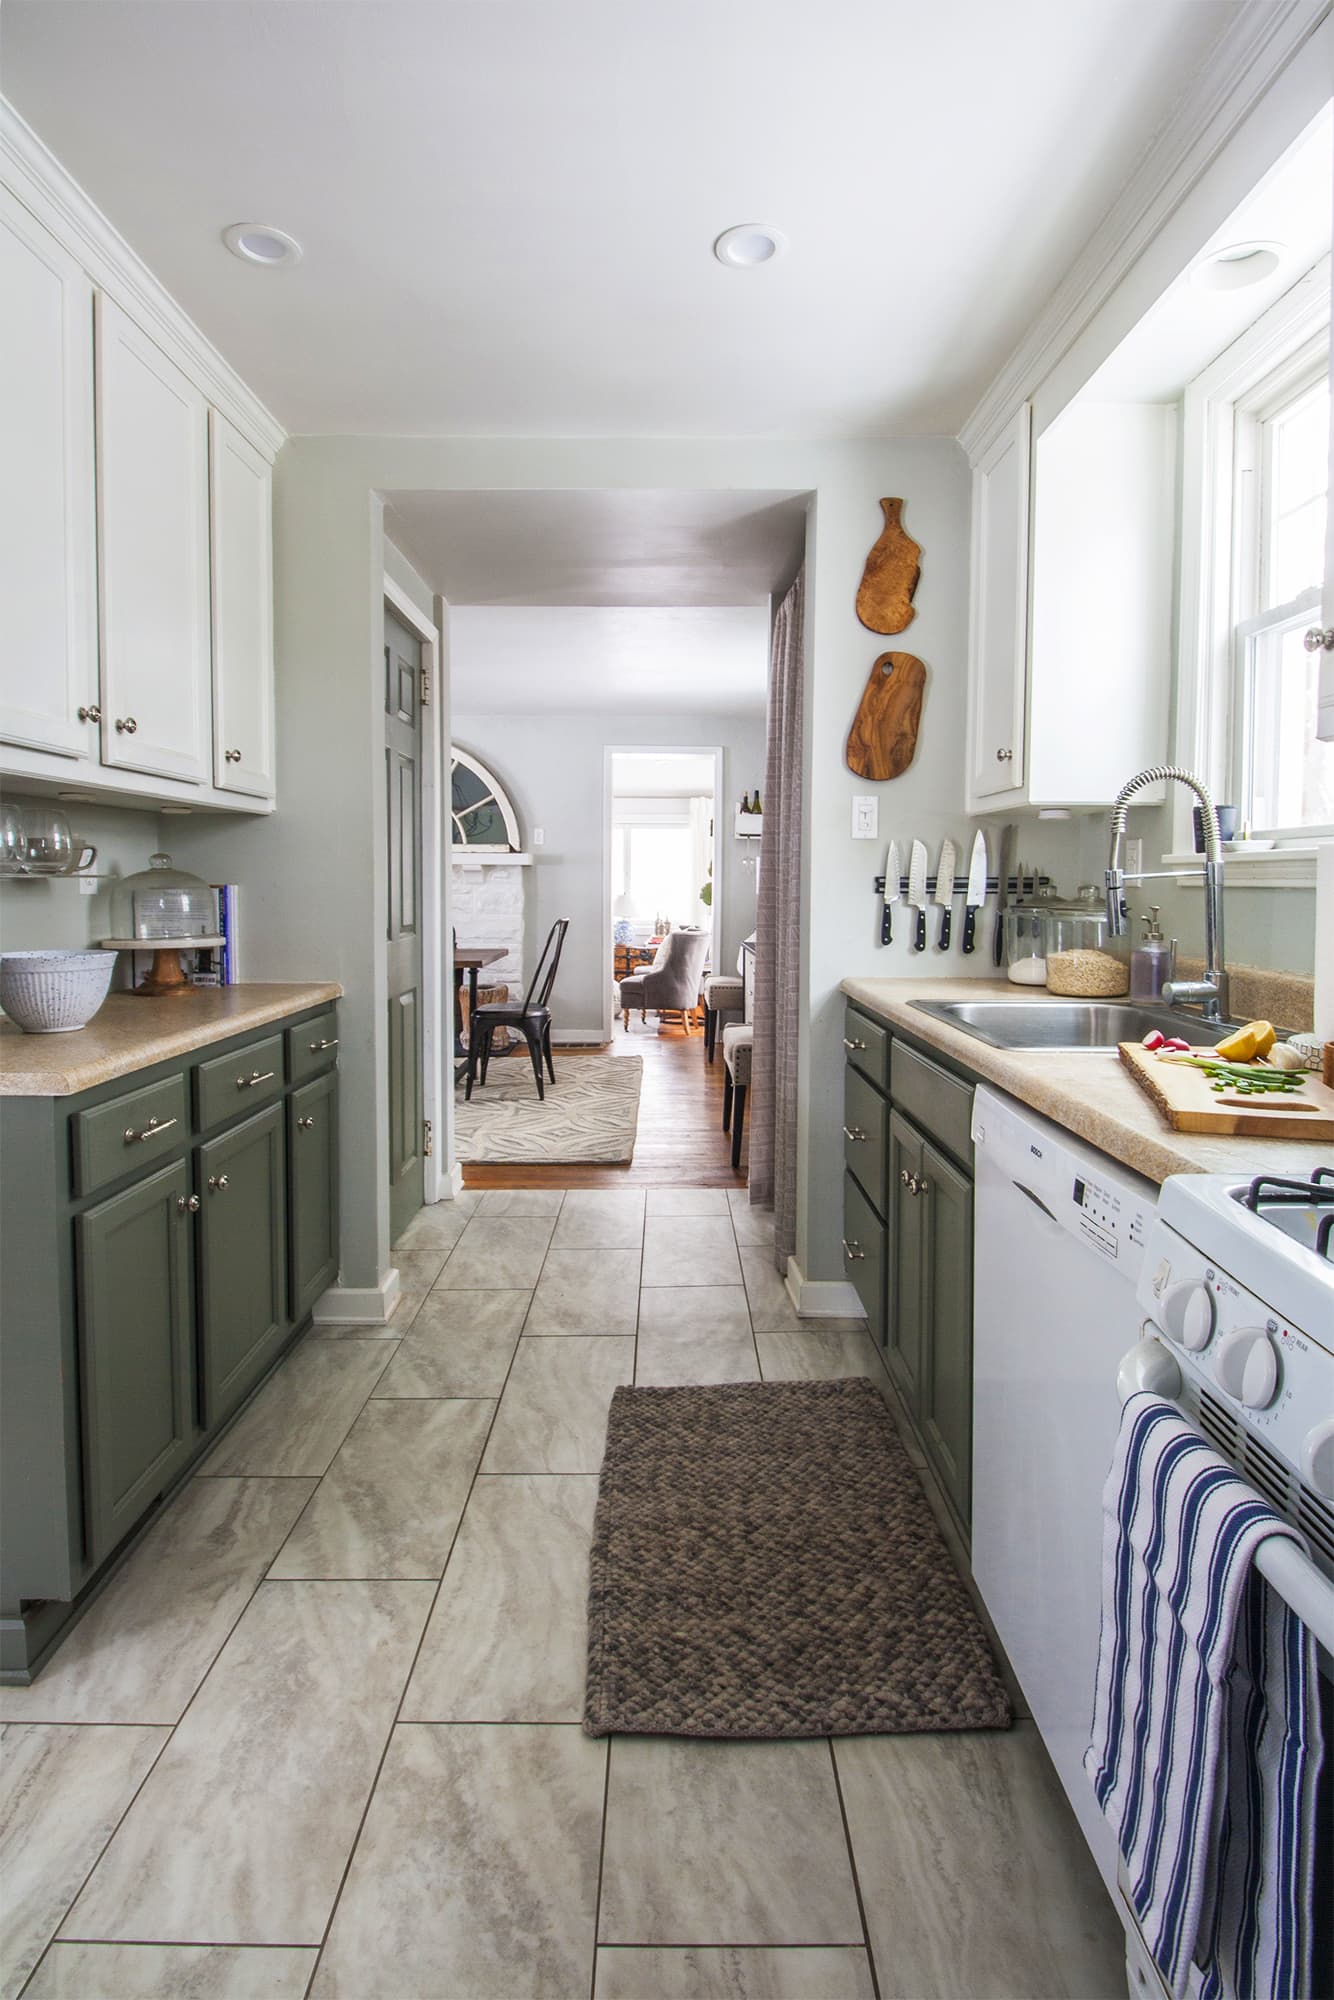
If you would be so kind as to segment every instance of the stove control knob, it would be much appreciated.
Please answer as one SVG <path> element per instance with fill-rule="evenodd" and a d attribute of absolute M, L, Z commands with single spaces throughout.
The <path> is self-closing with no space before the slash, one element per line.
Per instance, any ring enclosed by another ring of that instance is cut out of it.
<path fill-rule="evenodd" d="M 1178 1285 L 1167 1296 L 1163 1310 L 1165 1331 L 1173 1341 L 1193 1352 L 1198 1352 L 1207 1346 L 1214 1333 L 1216 1321 L 1214 1297 L 1206 1285 L 1195 1283 Z"/>
<path fill-rule="evenodd" d="M 1236 1329 L 1224 1335 L 1214 1356 L 1214 1369 L 1218 1382 L 1225 1392 L 1249 1409 L 1260 1410 L 1271 1405 L 1278 1390 L 1280 1374 L 1278 1351 L 1264 1327 L 1249 1326 Z"/>
<path fill-rule="evenodd" d="M 1307 1434 L 1303 1442 L 1301 1453 L 1302 1474 L 1305 1481 L 1318 1495 L 1334 1500 L 1334 1418 L 1329 1418 L 1316 1425 Z"/>

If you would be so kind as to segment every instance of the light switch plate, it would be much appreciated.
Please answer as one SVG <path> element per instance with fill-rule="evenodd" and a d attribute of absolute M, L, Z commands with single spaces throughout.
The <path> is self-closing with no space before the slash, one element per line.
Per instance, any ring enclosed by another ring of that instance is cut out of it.
<path fill-rule="evenodd" d="M 878 797 L 874 795 L 853 795 L 852 800 L 852 819 L 851 832 L 854 839 L 874 840 L 878 834 Z"/>
<path fill-rule="evenodd" d="M 544 829 L 540 827 L 534 827 L 532 834 L 532 843 L 535 848 L 543 846 L 545 841 Z"/>

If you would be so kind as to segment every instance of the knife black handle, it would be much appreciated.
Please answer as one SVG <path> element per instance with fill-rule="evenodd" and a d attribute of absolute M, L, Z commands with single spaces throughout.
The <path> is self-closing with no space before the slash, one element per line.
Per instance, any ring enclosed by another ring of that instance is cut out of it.
<path fill-rule="evenodd" d="M 949 949 L 951 940 L 952 922 L 952 911 L 951 906 L 947 904 L 943 908 L 938 943 L 938 948 L 943 951 Z"/>
<path fill-rule="evenodd" d="M 993 961 L 995 966 L 1000 968 L 1003 958 L 1003 915 L 998 911 L 994 933 L 993 950 Z"/>
<path fill-rule="evenodd" d="M 890 944 L 892 940 L 892 906 L 887 902 L 882 905 L 882 917 L 880 937 L 880 942 L 882 946 Z"/>
<path fill-rule="evenodd" d="M 976 916 L 976 907 L 971 905 L 966 908 L 961 946 L 962 953 L 966 955 L 972 954 L 975 948 Z"/>
<path fill-rule="evenodd" d="M 913 949 L 918 952 L 924 951 L 926 947 L 926 912 L 924 906 L 918 906 L 916 913 L 916 925 L 913 945 Z"/>

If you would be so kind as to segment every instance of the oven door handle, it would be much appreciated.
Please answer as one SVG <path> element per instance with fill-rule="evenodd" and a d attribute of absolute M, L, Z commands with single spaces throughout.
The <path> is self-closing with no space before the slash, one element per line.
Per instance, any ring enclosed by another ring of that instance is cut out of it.
<path fill-rule="evenodd" d="M 1174 1402 L 1180 1396 L 1182 1385 L 1180 1369 L 1175 1358 L 1156 1335 L 1154 1323 L 1146 1318 L 1141 1327 L 1142 1338 L 1123 1357 L 1117 1370 L 1117 1388 L 1122 1404 L 1136 1393 L 1148 1392 Z"/>

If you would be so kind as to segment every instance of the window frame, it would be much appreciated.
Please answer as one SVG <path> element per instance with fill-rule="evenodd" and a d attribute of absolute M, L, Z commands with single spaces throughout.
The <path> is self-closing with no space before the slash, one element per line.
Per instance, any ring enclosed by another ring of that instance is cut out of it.
<path fill-rule="evenodd" d="M 1265 441 L 1263 427 L 1274 407 L 1313 376 L 1316 358 L 1323 352 L 1327 368 L 1330 333 L 1330 260 L 1328 255 L 1284 294 L 1185 388 L 1182 416 L 1182 524 L 1174 744 L 1176 762 L 1201 773 L 1219 798 L 1231 798 L 1242 777 L 1248 727 L 1239 639 L 1259 618 L 1265 625 L 1305 604 L 1310 592 L 1261 616 L 1257 610 L 1261 564 L 1256 481 L 1238 474 Z M 1260 879 L 1297 886 L 1314 880 L 1314 846 L 1334 831 L 1313 827 L 1265 830 L 1278 843 Z M 1190 804 L 1183 793 L 1172 801 L 1171 861 L 1193 853 Z M 1239 867 L 1258 866 L 1250 856 Z"/>

